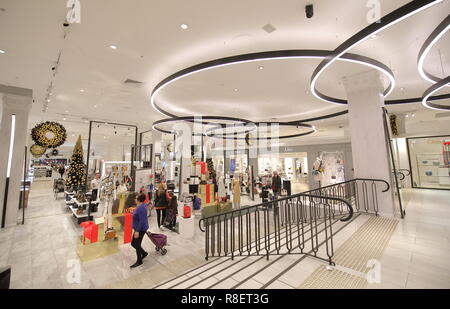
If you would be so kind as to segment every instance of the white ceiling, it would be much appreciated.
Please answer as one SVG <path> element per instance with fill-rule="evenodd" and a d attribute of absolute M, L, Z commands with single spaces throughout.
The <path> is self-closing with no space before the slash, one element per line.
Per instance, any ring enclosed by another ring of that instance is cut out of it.
<path fill-rule="evenodd" d="M 0 0 L 0 48 L 7 52 L 0 55 L 0 83 L 33 89 L 34 102 L 29 124 L 30 129 L 39 121 L 56 120 L 65 125 L 69 133 L 69 142 L 75 139 L 72 134 L 87 137 L 88 127 L 86 120 L 105 120 L 139 125 L 140 130 L 149 129 L 153 121 L 164 117 L 150 107 L 149 99 L 151 91 L 160 80 L 177 71 L 195 64 L 214 59 L 244 53 L 281 49 L 333 49 L 368 24 L 366 20 L 366 1 L 356 0 L 323 1 L 289 0 L 248 0 L 244 1 L 194 0 L 151 1 L 145 0 L 81 0 L 81 23 L 63 27 L 67 9 L 63 0 Z M 272 119 L 290 120 L 340 111 L 344 108 L 319 101 L 308 92 L 310 76 L 319 60 L 264 61 L 264 70 L 258 70 L 259 63 L 247 63 L 203 72 L 178 81 L 163 90 L 159 98 L 164 105 L 178 114 L 203 114 L 241 117 L 256 121 Z M 377 39 L 366 41 L 350 51 L 379 60 L 389 66 L 395 73 L 397 85 L 389 99 L 420 96 L 430 84 L 419 77 L 416 66 L 418 52 L 424 41 L 433 30 L 450 12 L 450 0 L 446 0 L 382 32 Z M 368 69 L 360 65 L 336 63 L 328 69 L 318 83 L 318 87 L 325 94 L 346 97 L 339 79 Z M 316 134 L 287 141 L 294 144 L 332 140 L 348 140 L 346 115 L 337 118 L 313 123 L 320 130 Z M 431 72 L 441 77 L 450 73 L 450 39 L 448 33 L 431 51 L 424 65 Z M 433 125 L 433 129 L 450 131 L 448 118 L 434 119 L 435 111 L 426 110 L 419 104 L 409 104 L 404 106 L 388 108 L 398 113 L 415 112 L 423 123 Z M 408 0 L 381 0 L 382 16 L 405 4 Z M 46 90 L 53 81 L 53 95 L 47 112 L 42 112 Z M 310 19 L 305 18 L 304 5 L 314 3 L 315 15 Z M 126 86 L 122 83 L 128 78 L 143 82 L 141 87 Z M 277 30 L 269 34 L 261 28 L 270 22 Z M 55 64 L 60 51 L 61 58 L 55 78 L 51 69 Z M 188 30 L 180 29 L 182 22 L 190 25 Z M 116 50 L 109 48 L 112 43 L 118 46 Z M 414 124 L 409 128 L 414 132 Z"/>

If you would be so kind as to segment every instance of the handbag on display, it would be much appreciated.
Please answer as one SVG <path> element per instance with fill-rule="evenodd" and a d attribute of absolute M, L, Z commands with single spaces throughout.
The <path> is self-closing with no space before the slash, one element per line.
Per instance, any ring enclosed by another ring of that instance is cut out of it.
<path fill-rule="evenodd" d="M 194 210 L 200 210 L 201 208 L 201 198 L 197 197 L 195 197 L 194 202 Z"/>
<path fill-rule="evenodd" d="M 183 218 L 190 218 L 191 216 L 191 207 L 187 205 L 184 205 L 183 210 Z"/>
<path fill-rule="evenodd" d="M 110 229 L 106 231 L 105 234 L 105 240 L 107 240 L 114 239 L 116 235 L 116 231 L 114 229 Z"/>

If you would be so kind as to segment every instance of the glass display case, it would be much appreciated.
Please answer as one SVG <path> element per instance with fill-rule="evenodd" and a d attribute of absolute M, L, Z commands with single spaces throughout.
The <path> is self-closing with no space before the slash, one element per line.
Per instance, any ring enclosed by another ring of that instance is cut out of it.
<path fill-rule="evenodd" d="M 450 143 L 450 136 L 437 136 L 435 137 L 422 137 L 408 138 L 407 141 L 408 151 L 411 168 L 412 187 L 416 188 L 441 189 L 450 189 L 450 167 L 449 156 L 450 150 L 448 146 Z"/>

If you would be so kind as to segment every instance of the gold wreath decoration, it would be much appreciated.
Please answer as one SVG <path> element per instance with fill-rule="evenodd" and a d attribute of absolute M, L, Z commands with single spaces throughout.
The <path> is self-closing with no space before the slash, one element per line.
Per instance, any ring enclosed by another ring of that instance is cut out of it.
<path fill-rule="evenodd" d="M 37 158 L 42 156 L 45 153 L 46 149 L 46 148 L 35 144 L 30 147 L 30 151 L 33 156 Z"/>
<path fill-rule="evenodd" d="M 61 124 L 55 122 L 51 122 L 47 121 L 39 124 L 34 127 L 31 132 L 31 136 L 36 145 L 47 148 L 56 148 L 65 143 L 67 135 L 66 130 Z M 53 137 L 48 137 L 46 133 L 53 133 Z"/>

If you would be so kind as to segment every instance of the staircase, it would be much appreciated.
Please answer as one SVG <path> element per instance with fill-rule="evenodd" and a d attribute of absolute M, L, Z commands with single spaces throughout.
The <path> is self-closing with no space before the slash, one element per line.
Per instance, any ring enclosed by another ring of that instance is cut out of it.
<path fill-rule="evenodd" d="M 299 249 L 288 251 L 287 246 L 286 228 L 283 228 L 284 235 L 281 239 L 281 248 L 280 255 L 275 256 L 271 256 L 269 260 L 264 256 L 246 255 L 248 256 L 239 256 L 237 251 L 235 258 L 213 258 L 205 264 L 190 270 L 178 276 L 160 284 L 152 288 L 155 289 L 254 289 L 277 288 L 294 288 L 299 286 L 301 282 L 309 276 L 316 268 L 326 263 L 301 253 Z M 323 219 L 318 224 L 318 229 L 319 248 L 317 255 L 326 255 L 325 240 L 325 225 Z M 344 222 L 337 218 L 332 222 L 334 236 L 361 216 L 357 214 L 349 221 Z M 304 248 L 308 253 L 312 254 L 312 247 Z M 305 234 L 311 233 L 310 229 L 306 229 Z M 274 232 L 271 236 L 272 240 L 276 237 Z M 283 282 L 295 282 L 290 285 Z M 255 241 L 251 244 L 255 247 Z M 297 233 L 296 229 L 291 232 Z M 310 244 L 309 240 L 306 243 Z"/>

